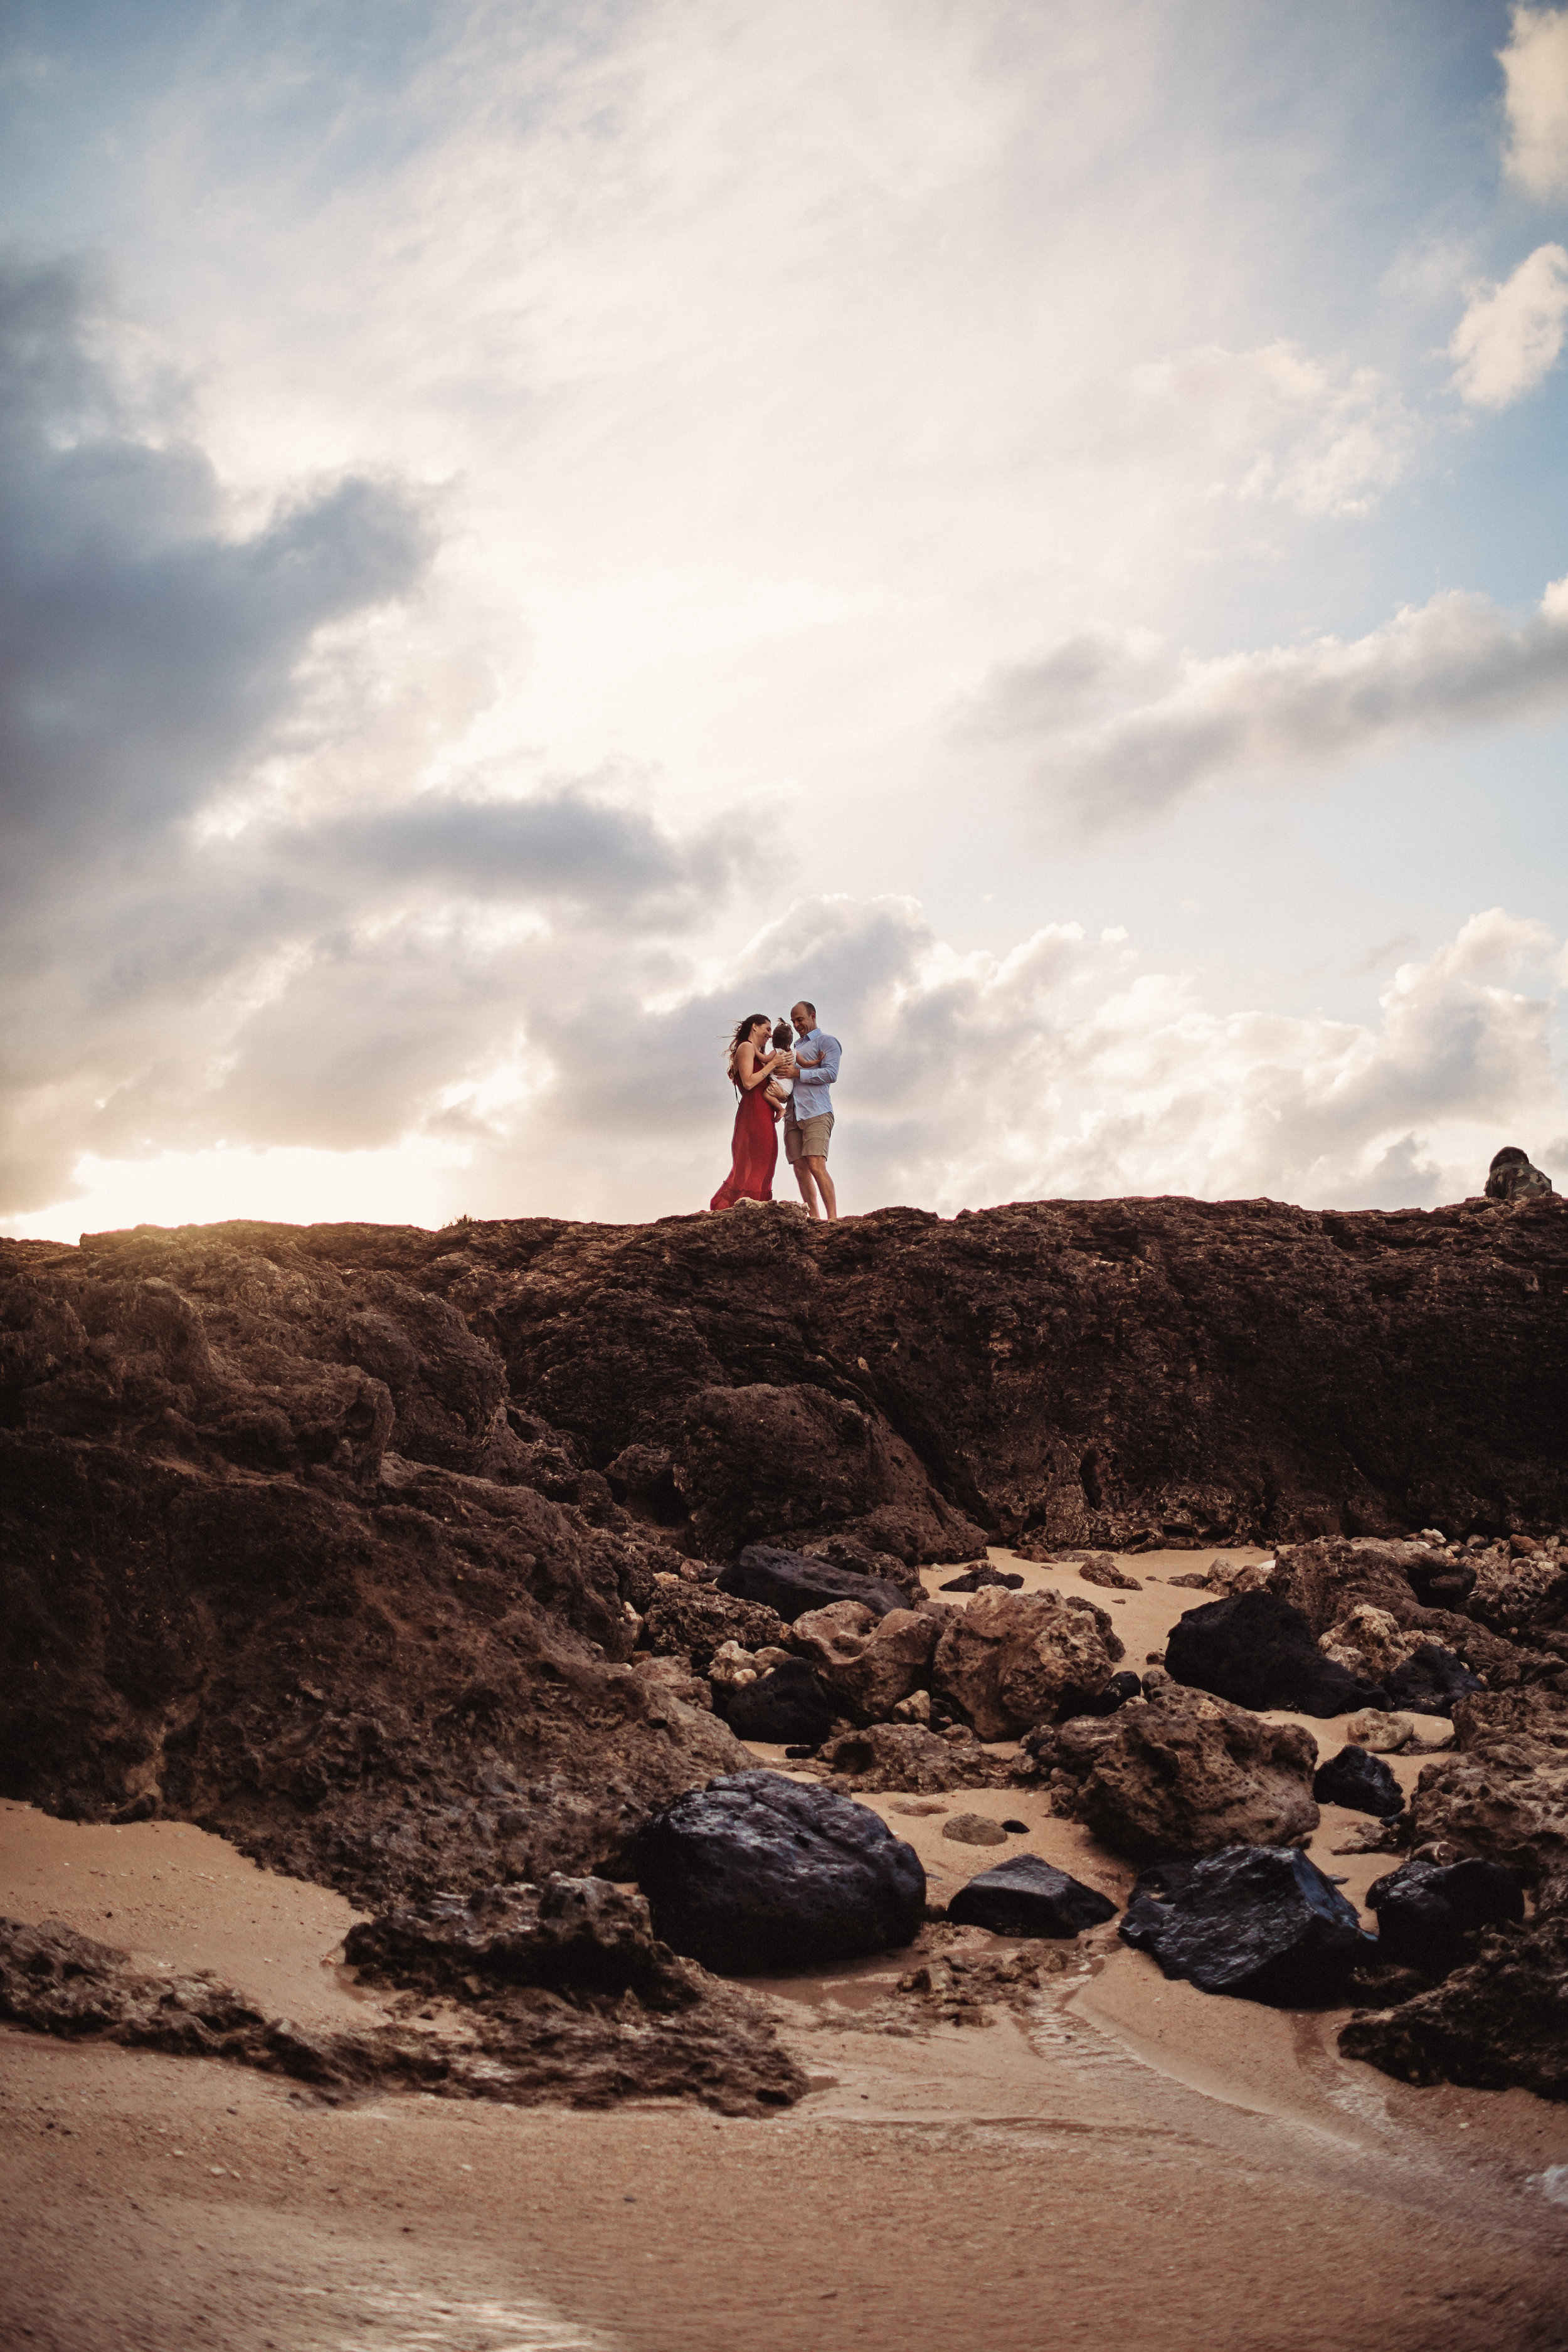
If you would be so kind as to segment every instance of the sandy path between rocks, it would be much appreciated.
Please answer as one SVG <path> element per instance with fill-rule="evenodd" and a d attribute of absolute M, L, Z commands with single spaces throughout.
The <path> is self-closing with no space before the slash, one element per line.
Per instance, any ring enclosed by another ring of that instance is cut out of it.
<path fill-rule="evenodd" d="M 1338 2016 L 1289 2015 L 1194 1993 L 1100 1930 L 1023 2015 L 999 2010 L 989 2026 L 910 2031 L 892 1991 L 908 1954 L 763 1987 L 815 2084 L 797 2109 L 755 2123 L 650 2104 L 608 2115 L 479 2107 L 408 2095 L 333 2111 L 251 2071 L 0 2032 L 0 2341 L 49 2352 L 862 2352 L 865 2343 L 1015 2352 L 1155 2340 L 1168 2352 L 1463 2352 L 1568 2347 L 1568 2209 L 1545 2194 L 1549 2168 L 1568 2164 L 1568 2113 L 1519 2093 L 1415 2092 L 1338 2058 Z M 0 1806 L 0 1910 L 60 1917 L 154 1964 L 206 1968 L 300 2021 L 364 2021 L 367 2005 L 332 1965 L 353 1910 L 329 1892 L 273 1877 L 191 1827 L 81 1828 Z M 1037 1851 L 1120 1896 L 1131 1873 L 1016 1789 L 930 1801 L 1029 1824 L 1003 1849 L 942 1840 L 942 1814 L 899 1814 L 897 1795 L 867 1800 L 918 1847 L 944 1895 L 1009 1850 Z M 1133 1559 L 1147 1586 L 1113 1612 L 1134 1666 L 1199 1595 L 1154 1581 L 1211 1554 Z M 1386 1857 L 1330 1858 L 1331 1815 L 1313 1849 L 1360 1895 Z M 1026 1570 L 1029 1581 L 1094 1591 L 1061 1567 Z M 1343 1727 L 1311 1725 L 1326 1755 Z"/>

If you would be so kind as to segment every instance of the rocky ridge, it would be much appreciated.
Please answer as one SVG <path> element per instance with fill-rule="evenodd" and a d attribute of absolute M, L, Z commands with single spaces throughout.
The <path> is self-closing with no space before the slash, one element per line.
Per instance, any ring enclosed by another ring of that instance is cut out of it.
<path fill-rule="evenodd" d="M 1533 1885 L 1558 1866 L 1564 1824 L 1558 1709 L 1568 1666 L 1568 1554 L 1543 1529 L 1568 1516 L 1560 1445 L 1568 1244 L 1555 1201 L 1333 1218 L 1259 1203 L 1036 1203 L 946 1222 L 900 1210 L 824 1231 L 783 1209 L 624 1229 L 531 1221 L 446 1231 L 238 1226 L 92 1237 L 80 1250 L 0 1244 L 0 1739 L 5 1792 L 82 1819 L 178 1813 L 385 1913 L 535 1890 L 553 1872 L 618 1871 L 651 1815 L 753 1760 L 722 1718 L 766 1717 L 770 1687 L 802 1695 L 833 1786 L 950 1789 L 1044 1770 L 1058 1802 L 1132 1858 L 1293 1845 L 1315 1826 L 1312 1739 L 1167 1678 L 1124 1674 L 1109 1614 L 1081 1592 L 1021 1594 L 982 1575 L 968 1613 L 924 1598 L 917 1564 L 973 1561 L 989 1538 L 1037 1558 L 1267 1535 L 1279 1546 L 1273 1569 L 1192 1579 L 1230 1604 L 1286 1612 L 1294 1664 L 1386 1705 L 1453 1709 L 1457 1752 L 1426 1767 L 1403 1836 L 1505 1861 Z M 1025 1733 L 1035 1756 L 1012 1766 L 974 1744 Z"/>

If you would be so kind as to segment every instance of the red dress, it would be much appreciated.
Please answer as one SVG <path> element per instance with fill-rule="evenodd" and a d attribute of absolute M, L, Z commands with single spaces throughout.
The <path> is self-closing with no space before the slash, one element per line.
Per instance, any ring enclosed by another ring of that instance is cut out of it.
<path fill-rule="evenodd" d="M 710 1202 L 710 1210 L 721 1210 L 744 1198 L 767 1202 L 772 1200 L 772 1179 L 777 1158 L 778 1142 L 773 1108 L 766 1098 L 765 1083 L 742 1093 L 733 1127 L 731 1171 Z"/>

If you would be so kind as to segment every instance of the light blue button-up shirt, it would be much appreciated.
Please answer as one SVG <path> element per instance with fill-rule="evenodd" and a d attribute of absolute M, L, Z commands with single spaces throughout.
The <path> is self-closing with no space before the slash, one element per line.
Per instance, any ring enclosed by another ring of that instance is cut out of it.
<path fill-rule="evenodd" d="M 819 1066 L 800 1068 L 795 1078 L 793 1100 L 796 1120 L 801 1121 L 833 1110 L 830 1088 L 839 1074 L 841 1048 L 838 1039 L 815 1028 L 805 1037 L 795 1040 L 795 1054 L 822 1055 Z"/>

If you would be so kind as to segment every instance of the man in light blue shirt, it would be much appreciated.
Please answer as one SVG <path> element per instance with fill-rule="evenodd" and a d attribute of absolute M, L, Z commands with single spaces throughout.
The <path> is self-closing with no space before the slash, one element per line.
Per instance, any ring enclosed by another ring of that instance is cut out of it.
<path fill-rule="evenodd" d="M 841 1049 L 838 1040 L 817 1028 L 816 1007 L 804 1000 L 794 1006 L 790 1017 L 797 1037 L 794 1054 L 794 1088 L 784 1114 L 784 1139 L 787 1160 L 795 1171 L 803 1198 L 813 1220 L 837 1218 L 835 1188 L 826 1168 L 828 1146 L 834 1121 L 830 1087 L 838 1076 Z"/>

